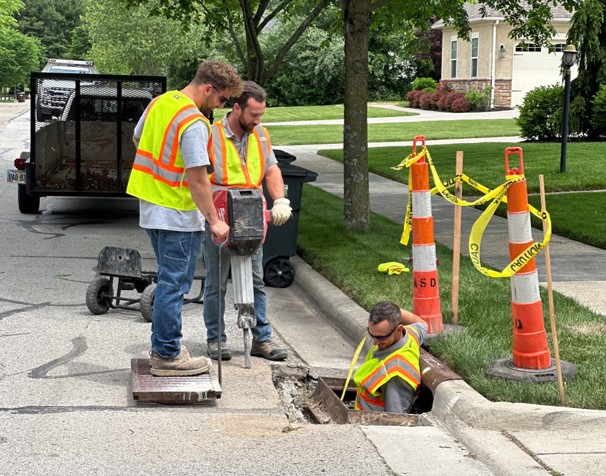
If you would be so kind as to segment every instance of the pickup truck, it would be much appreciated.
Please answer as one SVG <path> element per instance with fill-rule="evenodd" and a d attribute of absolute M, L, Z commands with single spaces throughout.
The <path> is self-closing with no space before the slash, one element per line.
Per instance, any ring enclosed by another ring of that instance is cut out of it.
<path fill-rule="evenodd" d="M 74 81 L 62 81 L 54 79 L 48 79 L 41 82 L 38 87 L 38 92 L 36 104 L 38 120 L 46 120 L 61 113 L 69 96 L 72 92 L 74 87 Z M 42 72 L 70 74 L 99 74 L 92 61 L 85 61 L 61 59 L 49 59 Z"/>
<path fill-rule="evenodd" d="M 166 90 L 166 78 L 153 76 L 82 75 L 38 72 L 31 74 L 31 126 L 30 150 L 22 152 L 14 162 L 15 168 L 7 171 L 7 182 L 17 183 L 19 211 L 30 215 L 39 211 L 41 197 L 56 196 L 126 197 L 126 188 L 136 151 L 132 139 L 135 126 L 149 102 Z M 67 98 L 61 114 L 49 120 L 39 117 L 35 106 L 40 83 L 49 80 L 71 81 L 71 92 Z"/>

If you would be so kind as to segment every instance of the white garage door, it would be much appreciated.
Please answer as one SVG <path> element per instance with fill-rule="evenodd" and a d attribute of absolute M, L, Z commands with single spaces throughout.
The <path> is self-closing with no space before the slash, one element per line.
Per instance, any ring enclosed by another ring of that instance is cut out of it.
<path fill-rule="evenodd" d="M 546 48 L 542 48 L 541 52 L 514 52 L 513 57 L 512 88 L 512 108 L 522 104 L 524 97 L 530 90 L 540 86 L 548 86 L 556 84 L 562 84 L 563 80 L 560 68 L 562 57 L 562 53 L 548 53 Z M 577 76 L 576 66 L 571 69 L 571 78 L 573 79 Z"/>

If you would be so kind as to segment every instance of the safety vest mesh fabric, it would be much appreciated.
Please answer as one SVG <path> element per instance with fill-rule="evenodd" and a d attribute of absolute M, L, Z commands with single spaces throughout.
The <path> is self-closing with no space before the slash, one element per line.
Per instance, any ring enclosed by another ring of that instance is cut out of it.
<path fill-rule="evenodd" d="M 170 91 L 155 99 L 148 109 L 141 137 L 127 188 L 127 193 L 152 203 L 166 207 L 184 211 L 193 210 L 197 208 L 192 198 L 179 145 L 181 136 L 188 126 L 197 121 L 203 121 L 210 131 L 210 124 L 190 99 L 177 91 Z"/>
<path fill-rule="evenodd" d="M 378 411 L 383 411 L 385 407 L 381 387 L 394 378 L 401 378 L 409 384 L 415 393 L 421 382 L 419 362 L 420 353 L 419 336 L 416 329 L 406 326 L 406 341 L 403 346 L 381 361 L 372 356 L 377 347 L 376 345 L 369 351 L 364 362 L 355 373 L 354 380 L 357 387 L 355 410 Z"/>
<path fill-rule="evenodd" d="M 217 123 L 212 126 L 213 145 L 210 153 L 210 157 L 214 170 L 210 176 L 211 184 L 226 187 L 260 188 L 265 172 L 265 165 L 270 156 L 271 146 L 267 130 L 261 126 L 256 126 L 248 138 L 246 154 L 246 161 L 244 165 L 236 147 L 231 140 L 227 140 L 223 123 Z"/>

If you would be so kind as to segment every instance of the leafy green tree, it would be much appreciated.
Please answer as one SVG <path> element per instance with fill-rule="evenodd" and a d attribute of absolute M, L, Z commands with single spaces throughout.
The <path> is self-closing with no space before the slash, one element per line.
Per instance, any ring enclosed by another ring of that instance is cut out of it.
<path fill-rule="evenodd" d="M 150 11 L 157 7 L 160 1 L 151 1 L 143 5 L 131 8 L 124 8 L 124 3 L 118 0 L 105 0 L 90 3 L 83 20 L 84 27 L 92 46 L 88 53 L 88 58 L 94 61 L 100 71 L 110 74 L 126 74 L 165 75 L 171 69 L 171 65 L 188 64 L 208 51 L 200 40 L 206 35 L 202 26 L 192 27 L 189 32 L 183 33 L 178 21 L 150 15 Z"/>
<path fill-rule="evenodd" d="M 332 0 L 284 0 L 277 2 L 266 0 L 245 1 L 225 0 L 159 0 L 153 8 L 152 13 L 177 20 L 185 28 L 191 25 L 201 24 L 202 19 L 214 36 L 226 35 L 230 40 L 234 51 L 239 61 L 245 68 L 247 78 L 264 86 L 279 70 L 285 58 L 291 49 Z M 276 51 L 274 56 L 268 58 L 261 45 L 260 35 L 274 28 L 276 22 L 283 22 L 292 17 L 297 17 L 303 13 L 301 22 L 293 26 L 291 33 Z M 154 0 L 121 0 L 130 5 L 147 4 Z"/>
<path fill-rule="evenodd" d="M 38 41 L 11 28 L 0 28 L 0 85 L 5 86 L 22 86 L 26 83 L 31 71 L 37 71 L 40 62 L 41 52 L 41 47 Z"/>
<path fill-rule="evenodd" d="M 599 90 L 601 85 L 606 84 L 606 0 L 585 0 L 579 7 L 573 16 L 567 42 L 574 44 L 579 52 L 577 60 L 578 68 L 578 77 L 571 82 L 570 132 L 585 134 L 593 139 L 600 134 L 594 127 L 595 123 L 592 119 L 593 115 L 593 104 L 592 100 Z"/>
<path fill-rule="evenodd" d="M 0 29 L 16 26 L 16 21 L 14 16 L 23 5 L 22 0 L 0 0 Z"/>
<path fill-rule="evenodd" d="M 72 41 L 72 32 L 80 23 L 80 18 L 85 10 L 85 0 L 25 0 L 23 9 L 16 15 L 19 31 L 26 35 L 39 39 L 43 47 L 43 51 L 47 58 L 67 58 Z"/>

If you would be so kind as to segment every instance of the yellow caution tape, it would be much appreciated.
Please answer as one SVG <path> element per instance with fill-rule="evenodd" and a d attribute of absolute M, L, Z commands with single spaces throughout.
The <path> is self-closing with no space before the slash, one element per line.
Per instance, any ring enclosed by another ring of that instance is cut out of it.
<path fill-rule="evenodd" d="M 344 386 L 342 394 L 340 400 L 343 401 L 354 369 L 366 339 L 366 335 L 364 335 L 361 340 L 355 352 L 349 368 L 346 380 Z"/>
<path fill-rule="evenodd" d="M 496 197 L 492 203 L 488 206 L 474 224 L 471 231 L 469 239 L 469 254 L 473 264 L 484 275 L 495 278 L 505 278 L 513 276 L 540 252 L 549 242 L 551 235 L 551 219 L 549 213 L 545 210 L 540 212 L 529 204 L 529 211 L 538 218 L 546 222 L 547 225 L 543 241 L 533 243 L 512 260 L 503 270 L 499 272 L 488 269 L 482 266 L 480 257 L 481 243 L 482 237 L 485 229 L 499 205 L 504 199 L 505 189 L 503 195 Z"/>
<path fill-rule="evenodd" d="M 425 158 L 430 168 L 435 186 L 430 191 L 431 195 L 439 194 L 449 202 L 461 206 L 477 206 L 492 201 L 473 225 L 469 240 L 469 253 L 475 267 L 483 274 L 494 278 L 510 277 L 522 268 L 542 250 L 549 242 L 551 235 L 551 219 L 549 213 L 545 210 L 540 212 L 530 204 L 529 211 L 538 218 L 545 221 L 547 225 L 543 241 L 539 243 L 534 243 L 516 257 L 500 272 L 487 269 L 481 265 L 480 253 L 482 236 L 490 220 L 501 202 L 507 203 L 506 192 L 513 183 L 525 179 L 524 175 L 507 175 L 506 182 L 491 190 L 464 174 L 458 175 L 447 181 L 442 181 L 434 165 L 428 150 L 425 146 L 418 155 L 410 155 L 392 169 L 399 170 L 405 167 L 409 168 L 408 200 L 404 222 L 404 226 L 400 243 L 406 246 L 409 241 L 412 228 L 411 171 L 410 166 L 422 158 Z M 458 182 L 465 182 L 479 191 L 483 194 L 480 198 L 470 202 L 456 197 L 447 190 Z"/>

